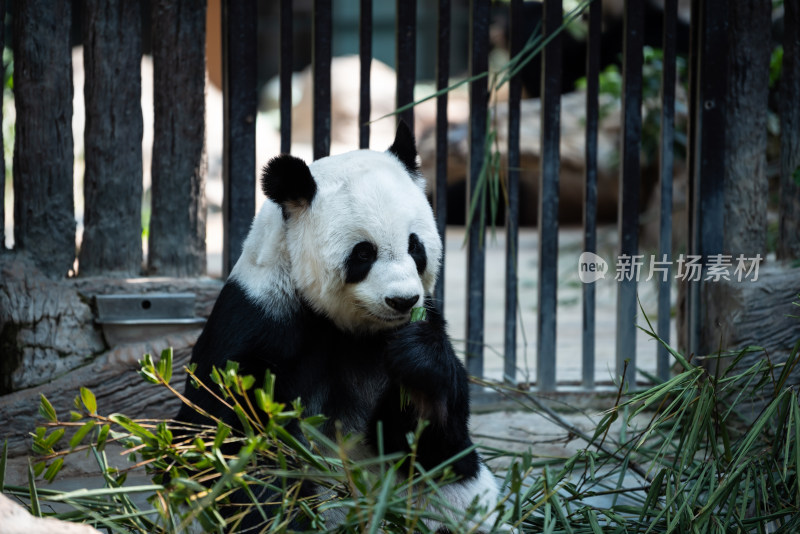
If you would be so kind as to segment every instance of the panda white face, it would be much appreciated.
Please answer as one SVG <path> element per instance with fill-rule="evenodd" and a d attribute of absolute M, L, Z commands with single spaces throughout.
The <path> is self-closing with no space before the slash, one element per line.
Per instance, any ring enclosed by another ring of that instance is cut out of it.
<path fill-rule="evenodd" d="M 425 296 L 433 291 L 440 262 L 442 249 L 431 208 L 424 194 L 424 180 L 416 170 L 416 152 L 411 134 L 401 126 L 397 139 L 388 152 L 360 150 L 315 161 L 309 166 L 292 156 L 278 156 L 265 168 L 263 182 L 265 193 L 282 208 L 285 250 L 292 287 L 307 304 L 345 330 L 355 332 L 373 332 L 401 325 L 409 320 L 412 307 L 423 305 Z"/>
<path fill-rule="evenodd" d="M 391 154 L 368 151 L 358 151 L 317 161 L 309 167 L 319 190 L 308 208 L 288 217 L 286 238 L 291 259 L 293 281 L 304 300 L 344 329 L 373 331 L 397 326 L 409 320 L 411 307 L 423 305 L 425 294 L 432 292 L 441 255 L 441 245 L 431 210 L 423 192 L 402 164 Z"/>

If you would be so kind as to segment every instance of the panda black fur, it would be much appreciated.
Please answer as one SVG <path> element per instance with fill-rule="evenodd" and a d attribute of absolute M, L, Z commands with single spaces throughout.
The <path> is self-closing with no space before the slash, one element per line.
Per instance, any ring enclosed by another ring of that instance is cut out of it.
<path fill-rule="evenodd" d="M 424 178 L 418 173 L 413 135 L 402 123 L 394 143 L 386 152 L 360 150 L 318 160 L 309 165 L 287 154 L 272 159 L 262 172 L 262 187 L 268 198 L 254 220 L 241 255 L 221 293 L 191 356 L 198 377 L 206 382 L 213 366 L 223 368 L 227 360 L 239 361 L 240 373 L 262 377 L 267 368 L 277 376 L 275 400 L 288 403 L 300 397 L 307 414 L 323 413 L 328 419 L 321 430 L 331 436 L 337 420 L 345 432 L 363 434 L 366 446 L 375 452 L 377 422 L 382 420 L 384 449 L 388 452 L 408 450 L 406 435 L 416 429 L 419 418 L 429 420 L 418 445 L 418 461 L 428 470 L 472 445 L 468 432 L 469 392 L 466 370 L 454 354 L 441 314 L 430 301 L 443 250 L 429 203 L 424 195 Z M 444 487 L 441 494 L 456 509 L 464 509 L 476 498 L 489 509 L 497 502 L 497 483 L 474 450 L 456 461 L 452 468 L 460 480 Z M 235 418 L 205 392 L 187 384 L 185 396 L 205 410 L 234 422 Z M 427 320 L 410 323 L 410 308 L 425 304 Z M 201 415 L 184 405 L 177 419 L 200 423 Z M 411 403 L 401 407 L 401 386 L 409 395 Z"/>

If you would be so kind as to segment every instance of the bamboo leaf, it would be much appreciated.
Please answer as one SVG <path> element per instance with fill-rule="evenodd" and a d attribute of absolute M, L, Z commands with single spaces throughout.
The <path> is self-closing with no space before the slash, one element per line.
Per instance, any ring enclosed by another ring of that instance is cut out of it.
<path fill-rule="evenodd" d="M 94 428 L 96 424 L 96 420 L 89 420 L 84 424 L 75 432 L 70 440 L 69 445 L 71 449 L 75 449 L 83 440 L 88 433 Z"/>
<path fill-rule="evenodd" d="M 421 307 L 416 307 L 412 309 L 410 322 L 414 322 L 423 321 L 426 319 L 427 311 L 425 307 L 419 306 Z"/>
<path fill-rule="evenodd" d="M 174 348 L 170 347 L 162 351 L 161 356 L 159 363 L 159 369 L 163 379 L 167 383 L 169 383 L 171 379 L 173 371 L 173 349 Z"/>
<path fill-rule="evenodd" d="M 229 434 L 231 430 L 229 426 L 220 421 L 218 423 L 214 441 L 213 449 L 220 449 L 225 440 Z"/>
<path fill-rule="evenodd" d="M 239 394 L 244 395 L 246 391 L 251 389 L 255 382 L 255 377 L 251 375 L 240 376 L 241 386 L 241 390 Z"/>
<path fill-rule="evenodd" d="M 372 513 L 369 534 L 376 534 L 381 526 L 389 505 L 388 501 L 394 488 L 394 476 L 397 466 L 392 468 L 390 476 L 383 476 L 381 484 L 381 490 L 375 504 L 372 508 Z"/>
<path fill-rule="evenodd" d="M 39 412 L 42 417 L 46 420 L 50 422 L 57 422 L 57 416 L 55 410 L 52 405 L 49 401 L 44 394 L 40 394 L 40 399 Z"/>
<path fill-rule="evenodd" d="M 96 448 L 99 451 L 105 450 L 104 449 L 110 429 L 110 425 L 104 424 L 99 430 L 97 439 Z"/>
<path fill-rule="evenodd" d="M 7 463 L 8 444 L 8 440 L 6 438 L 3 445 L 2 454 L 0 454 L 0 493 L 3 493 L 5 489 L 5 475 Z"/>
<path fill-rule="evenodd" d="M 254 432 L 251 424 L 241 405 L 237 404 L 234 407 L 234 412 L 239 420 L 240 423 L 245 434 L 249 437 L 253 436 Z"/>
<path fill-rule="evenodd" d="M 54 445 L 62 438 L 66 431 L 62 428 L 57 428 L 48 436 L 43 440 L 42 445 L 45 449 L 49 451 L 53 449 Z"/>
<path fill-rule="evenodd" d="M 84 407 L 85 407 L 89 414 L 96 415 L 97 409 L 96 399 L 94 394 L 88 388 L 82 387 L 80 389 L 80 397 Z"/>
<path fill-rule="evenodd" d="M 254 391 L 254 396 L 257 407 L 266 413 L 270 413 L 269 409 L 271 401 L 265 392 L 262 388 L 256 388 Z"/>
<path fill-rule="evenodd" d="M 29 461 L 28 466 L 28 486 L 31 514 L 36 517 L 42 517 L 41 508 L 35 483 L 35 479 L 34 470 Z"/>
<path fill-rule="evenodd" d="M 583 511 L 584 516 L 589 524 L 592 534 L 602 534 L 602 529 L 596 515 L 595 510 L 587 509 Z"/>
<path fill-rule="evenodd" d="M 63 465 L 64 461 L 64 457 L 59 457 L 50 464 L 45 472 L 43 476 L 48 482 L 52 482 L 57 474 L 61 469 Z"/>
<path fill-rule="evenodd" d="M 119 425 L 133 435 L 152 443 L 156 443 L 156 438 L 154 434 L 131 419 L 121 414 L 113 414 L 109 416 L 109 420 Z"/>

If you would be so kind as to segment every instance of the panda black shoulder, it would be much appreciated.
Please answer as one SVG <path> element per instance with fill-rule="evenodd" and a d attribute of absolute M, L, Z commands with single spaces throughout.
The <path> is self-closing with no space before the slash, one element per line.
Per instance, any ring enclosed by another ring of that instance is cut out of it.
<path fill-rule="evenodd" d="M 229 280 L 224 286 L 218 297 L 207 323 L 193 350 L 192 361 L 200 366 L 208 366 L 208 373 L 211 365 L 223 368 L 227 360 L 234 360 L 248 367 L 251 361 L 267 362 L 271 360 L 281 360 L 291 353 L 292 347 L 291 339 L 296 336 L 287 335 L 288 332 L 298 332 L 297 319 L 291 314 L 276 316 L 266 313 L 262 307 L 251 301 L 246 292 L 235 280 Z"/>

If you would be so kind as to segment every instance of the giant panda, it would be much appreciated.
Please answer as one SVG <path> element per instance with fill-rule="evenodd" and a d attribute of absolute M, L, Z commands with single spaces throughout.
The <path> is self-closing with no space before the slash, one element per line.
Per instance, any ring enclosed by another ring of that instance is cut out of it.
<path fill-rule="evenodd" d="M 416 430 L 420 418 L 428 421 L 418 444 L 417 461 L 427 470 L 473 446 L 468 432 L 469 392 L 466 370 L 454 353 L 440 310 L 431 301 L 443 250 L 417 162 L 417 153 L 412 133 L 402 122 L 388 151 L 359 150 L 306 163 L 288 154 L 275 157 L 263 168 L 261 184 L 266 200 L 254 220 L 240 255 L 191 354 L 196 376 L 207 383 L 213 366 L 224 368 L 227 360 L 238 361 L 240 373 L 263 377 L 266 369 L 276 375 L 275 399 L 286 404 L 300 397 L 306 414 L 323 414 L 327 418 L 321 430 L 330 437 L 338 430 L 363 436 L 363 446 L 376 453 L 378 421 L 382 422 L 384 451 L 408 451 L 407 434 Z M 498 495 L 496 481 L 474 449 L 451 465 L 458 480 L 443 487 L 441 494 L 455 510 L 465 510 L 475 499 L 488 510 L 495 506 Z M 207 412 L 235 422 L 235 418 L 203 389 L 191 386 L 187 378 L 186 397 Z M 197 423 L 203 418 L 185 404 L 177 420 Z M 425 306 L 427 319 L 410 323 L 412 307 Z M 401 389 L 410 402 L 400 403 Z M 441 526 L 428 520 L 432 531 Z"/>

